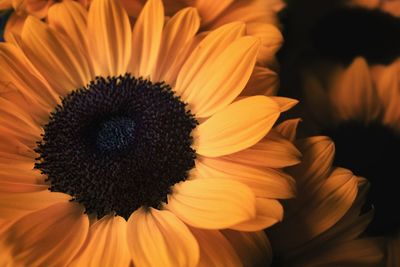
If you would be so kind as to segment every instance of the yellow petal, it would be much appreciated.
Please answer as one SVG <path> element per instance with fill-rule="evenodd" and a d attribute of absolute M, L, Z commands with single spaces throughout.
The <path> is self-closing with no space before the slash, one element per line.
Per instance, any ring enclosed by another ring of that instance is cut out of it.
<path fill-rule="evenodd" d="M 176 14 L 167 22 L 162 34 L 162 40 L 156 68 L 155 67 L 153 80 L 158 81 L 165 80 L 166 75 L 181 51 L 187 44 L 194 37 L 200 26 L 200 18 L 198 14 L 196 9 L 192 8 L 185 8 Z"/>
<path fill-rule="evenodd" d="M 108 215 L 91 225 L 89 230 L 89 234 L 84 248 L 77 256 L 71 264 L 71 266 L 81 267 L 79 266 L 91 267 L 106 266 L 125 267 L 129 266 L 131 259 L 130 253 L 128 249 L 127 238 L 127 223 L 121 216 Z"/>
<path fill-rule="evenodd" d="M 217 229 L 226 228 L 255 217 L 255 197 L 251 190 L 243 184 L 232 180 L 222 179 L 196 179 L 176 184 L 173 188 L 173 193 L 169 196 L 166 208 L 172 211 L 178 217 L 186 223 L 194 227 L 208 229 Z"/>
<path fill-rule="evenodd" d="M 298 104 L 299 101 L 294 99 L 283 97 L 271 96 L 272 99 L 280 106 L 281 112 L 284 112 L 290 109 L 297 104 Z"/>
<path fill-rule="evenodd" d="M 238 39 L 228 46 L 225 50 L 206 66 L 194 75 L 187 87 L 183 89 L 176 86 L 178 92 L 182 91 L 181 96 L 184 101 L 188 103 L 191 110 L 197 117 L 208 117 L 219 111 L 228 105 L 241 93 L 248 81 L 253 70 L 259 46 L 259 40 L 253 37 L 243 37 Z"/>
<path fill-rule="evenodd" d="M 68 265 L 85 241 L 89 226 L 88 218 L 83 209 L 79 204 L 68 202 L 56 204 L 35 212 L 28 214 L 17 221 L 0 237 L 0 244 L 10 249 L 14 260 L 24 266 L 42 266 L 55 267 Z"/>
<path fill-rule="evenodd" d="M 127 72 L 127 68 L 130 58 L 132 46 L 131 41 L 131 29 L 128 16 L 120 1 L 108 0 L 94 0 L 90 7 L 88 17 L 89 51 L 93 60 L 95 65 L 96 75 L 107 76 L 117 76 Z"/>
<path fill-rule="evenodd" d="M 301 154 L 294 144 L 290 142 L 277 132 L 272 130 L 259 142 L 252 146 L 247 149 L 222 157 L 230 161 L 245 164 L 252 166 L 263 168 L 267 167 L 274 168 L 282 168 L 294 165 L 300 163 L 301 158 Z"/>
<path fill-rule="evenodd" d="M 269 227 L 275 224 L 283 219 L 283 208 L 281 204 L 276 200 L 269 199 L 263 198 L 256 198 L 256 216 L 255 218 L 230 227 L 231 229 L 241 231 L 248 231 L 252 232 L 255 231 L 259 231 Z"/>
<path fill-rule="evenodd" d="M 196 168 L 199 178 L 210 179 L 221 179 L 234 180 L 244 184 L 251 188 L 256 197 L 277 198 L 285 199 L 293 197 L 295 194 L 295 182 L 290 176 L 280 171 L 268 168 L 257 168 L 243 164 L 233 162 L 220 158 L 213 158 L 199 157 L 196 161 Z"/>
<path fill-rule="evenodd" d="M 258 58 L 258 62 L 260 62 L 264 65 L 271 65 L 275 58 L 275 54 L 279 49 L 283 43 L 283 37 L 281 33 L 276 26 L 270 24 L 253 22 L 248 24 L 247 34 L 260 38 L 262 44 Z"/>
<path fill-rule="evenodd" d="M 288 140 L 292 142 L 294 142 L 296 138 L 298 125 L 301 121 L 301 119 L 299 118 L 294 119 L 286 120 L 275 127 L 274 130 L 279 133 Z"/>
<path fill-rule="evenodd" d="M 164 8 L 161 0 L 150 0 L 145 4 L 134 26 L 132 37 L 132 56 L 129 69 L 134 76 L 140 76 L 147 77 L 153 75 L 162 38 L 162 34 L 164 22 Z"/>
<path fill-rule="evenodd" d="M 245 34 L 245 25 L 239 22 L 235 22 L 223 26 L 209 33 L 198 45 L 186 60 L 185 64 L 182 67 L 177 78 L 175 89 L 179 95 L 183 94 L 186 89 L 192 82 L 195 76 L 204 69 L 208 68 L 208 64 L 214 60 L 218 56 L 233 42 Z"/>
<path fill-rule="evenodd" d="M 51 192 L 47 190 L 42 191 L 25 193 L 0 193 L 0 218 L 7 219 L 12 219 L 33 211 L 44 208 L 56 203 L 63 202 L 67 202 L 72 198 L 65 194 L 61 193 Z"/>
<path fill-rule="evenodd" d="M 249 81 L 244 89 L 241 94 L 241 96 L 267 95 L 269 96 L 276 95 L 279 85 L 279 78 L 277 73 L 265 67 L 255 66 L 252 74 Z"/>
<path fill-rule="evenodd" d="M 194 147 L 198 154 L 211 157 L 215 157 L 230 154 L 247 148 L 255 144 L 265 136 L 270 130 L 280 114 L 279 106 L 270 98 L 262 96 L 255 96 L 242 99 L 233 103 L 214 115 L 210 118 L 198 126 L 194 135 L 195 140 Z"/>
<path fill-rule="evenodd" d="M 263 231 L 255 232 L 244 232 L 229 230 L 223 230 L 222 232 L 224 236 L 228 239 L 235 249 L 242 261 L 243 265 L 247 267 L 260 266 L 270 266 L 272 259 L 272 251 L 270 243 L 266 235 Z"/>
<path fill-rule="evenodd" d="M 239 267 L 243 265 L 240 260 L 234 249 L 227 239 L 222 235 L 220 231 L 216 230 L 205 230 L 194 228 L 189 228 L 199 244 L 200 250 L 200 261 L 198 267 L 228 267 L 235 266 Z"/>
<path fill-rule="evenodd" d="M 131 215 L 128 221 L 127 232 L 128 244 L 131 254 L 135 266 L 152 267 L 164 266 L 167 267 L 191 267 L 197 266 L 199 259 L 199 247 L 196 240 L 186 225 L 170 212 L 165 210 L 161 211 L 151 208 L 147 210 L 140 208 Z"/>

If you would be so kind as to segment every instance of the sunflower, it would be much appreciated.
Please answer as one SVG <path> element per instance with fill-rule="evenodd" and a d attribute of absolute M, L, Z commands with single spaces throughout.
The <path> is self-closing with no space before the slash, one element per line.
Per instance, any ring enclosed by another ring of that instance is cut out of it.
<path fill-rule="evenodd" d="M 382 266 L 384 259 L 384 248 L 385 242 L 383 238 L 359 238 L 372 218 L 374 210 L 362 212 L 369 185 L 366 179 L 354 176 L 352 172 L 346 169 L 332 166 L 335 148 L 333 143 L 327 136 L 317 136 L 308 138 L 295 140 L 295 143 L 304 156 L 301 164 L 289 168 L 288 172 L 296 179 L 297 189 L 297 195 L 295 199 L 286 201 L 285 210 L 285 220 L 267 230 L 274 251 L 275 261 L 278 266 Z M 284 128 L 289 138 L 294 141 L 295 137 L 295 131 L 298 120 L 291 120 L 284 123 Z"/>
<path fill-rule="evenodd" d="M 370 235 L 390 235 L 396 232 L 400 225 L 400 214 L 387 209 L 388 205 L 398 202 L 398 194 L 390 179 L 397 172 L 398 158 L 391 156 L 400 149 L 400 113 L 398 107 L 400 103 L 399 84 L 399 72 L 400 62 L 396 61 L 389 65 L 377 65 L 369 66 L 363 58 L 357 58 L 346 68 L 319 68 L 323 71 L 319 74 L 308 72 L 304 75 L 305 83 L 305 100 L 310 111 L 314 109 L 312 112 L 308 112 L 317 126 L 316 131 L 332 138 L 335 143 L 337 151 L 334 165 L 343 166 L 368 179 L 372 184 L 368 199 L 376 208 L 376 214 L 367 231 Z"/>
<path fill-rule="evenodd" d="M 294 197 L 294 180 L 280 169 L 299 163 L 300 154 L 293 144 L 271 129 L 280 114 L 297 102 L 286 98 L 249 95 L 248 81 L 253 71 L 260 48 L 260 39 L 246 35 L 246 25 L 238 22 L 227 24 L 207 33 L 197 34 L 201 20 L 195 8 L 181 9 L 165 22 L 163 3 L 159 0 L 150 0 L 145 4 L 132 29 L 126 11 L 118 0 L 94 0 L 88 11 L 77 2 L 67 1 L 52 6 L 48 12 L 48 24 L 31 15 L 26 19 L 21 34 L 13 34 L 10 43 L 0 43 L 1 100 L 0 135 L 2 140 L 0 154 L 0 256 L 14 266 L 129 266 L 132 262 L 136 266 L 251 266 L 259 261 L 269 262 L 270 250 L 267 238 L 260 230 L 282 220 L 283 210 L 278 200 Z"/>
<path fill-rule="evenodd" d="M 284 7 L 284 3 L 280 0 L 242 0 L 228 1 L 198 0 L 194 1 L 188 0 L 165 0 L 165 11 L 167 16 L 171 17 L 178 10 L 188 7 L 192 7 L 196 8 L 200 16 L 201 30 L 213 30 L 225 24 L 237 21 L 242 21 L 246 23 L 246 30 L 248 35 L 252 35 L 260 38 L 262 45 L 257 57 L 257 65 L 254 69 L 249 84 L 253 94 L 275 95 L 278 89 L 279 83 L 277 72 L 279 67 L 275 58 L 275 54 L 281 46 L 283 42 L 283 38 L 279 30 L 277 15 L 278 11 Z M 13 7 L 17 10 L 10 17 L 7 22 L 4 32 L 4 39 L 10 39 L 12 33 L 20 33 L 27 15 L 30 14 L 40 18 L 47 18 L 48 10 L 56 1 L 52 0 L 37 1 L 27 0 L 20 0 L 16 1 L 8 0 L 0 0 L 0 10 L 8 7 Z M 131 19 L 134 23 L 147 0 L 121 0 Z M 91 0 L 78 0 L 87 7 Z"/>

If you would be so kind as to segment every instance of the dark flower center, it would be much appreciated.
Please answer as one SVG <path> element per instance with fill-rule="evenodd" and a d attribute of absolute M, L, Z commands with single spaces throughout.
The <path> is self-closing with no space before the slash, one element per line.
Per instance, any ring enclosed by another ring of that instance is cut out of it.
<path fill-rule="evenodd" d="M 191 148 L 192 142 L 191 132 L 196 127 L 197 122 L 184 103 L 172 92 L 170 87 L 164 83 L 153 83 L 147 80 L 137 79 L 128 75 L 110 78 L 97 78 L 86 87 L 78 89 L 67 95 L 51 114 L 48 124 L 44 126 L 44 134 L 36 150 L 39 155 L 35 167 L 48 177 L 51 191 L 69 193 L 73 200 L 83 204 L 87 213 L 96 214 L 99 218 L 113 212 L 126 218 L 140 206 L 159 208 L 162 202 L 166 202 L 171 186 L 187 178 L 189 170 L 194 167 L 195 151 Z"/>
<path fill-rule="evenodd" d="M 375 207 L 375 215 L 373 220 L 368 227 L 367 233 L 374 235 L 388 234 L 394 231 L 400 227 L 400 213 L 397 205 L 400 201 L 399 189 L 397 186 L 400 175 L 399 168 L 400 135 L 379 123 L 373 123 L 366 125 L 359 122 L 344 122 L 334 129 L 328 130 L 324 133 L 332 138 L 335 143 L 336 148 L 335 165 L 345 167 L 351 170 L 357 175 L 365 177 L 370 181 L 371 185 L 370 191 L 368 195 L 367 204 Z"/>

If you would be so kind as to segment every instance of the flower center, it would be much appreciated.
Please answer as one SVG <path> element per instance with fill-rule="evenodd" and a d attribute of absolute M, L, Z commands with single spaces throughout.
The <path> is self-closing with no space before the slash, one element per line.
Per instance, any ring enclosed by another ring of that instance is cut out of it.
<path fill-rule="evenodd" d="M 67 95 L 51 114 L 48 124 L 44 126 L 44 134 L 36 150 L 39 156 L 35 167 L 45 174 L 50 184 L 49 190 L 71 194 L 72 200 L 81 203 L 89 214 L 96 214 L 99 218 L 113 212 L 128 219 L 130 214 L 141 206 L 159 208 L 162 203 L 166 202 L 171 186 L 187 178 L 189 170 L 194 167 L 195 151 L 191 148 L 192 142 L 191 132 L 196 127 L 197 122 L 184 103 L 175 95 L 166 83 L 153 83 L 147 80 L 134 78 L 128 74 L 123 76 L 110 78 L 97 78 L 86 87 L 78 89 Z"/>
<path fill-rule="evenodd" d="M 134 141 L 135 127 L 135 123 L 132 119 L 125 117 L 114 117 L 100 123 L 97 133 L 96 140 L 96 148 L 101 152 L 106 153 L 110 153 L 122 151 L 129 148 L 129 147 Z"/>
<path fill-rule="evenodd" d="M 400 150 L 400 135 L 379 123 L 372 123 L 365 125 L 359 122 L 344 122 L 334 129 L 329 130 L 323 133 L 332 138 L 335 143 L 336 148 L 335 165 L 345 167 L 351 170 L 357 175 L 367 178 L 371 182 L 371 187 L 367 199 L 367 205 L 373 205 L 375 209 L 375 215 L 366 232 L 373 235 L 379 235 L 393 232 L 400 227 L 400 214 L 397 210 L 397 204 L 400 200 L 397 185 L 399 176 L 398 171 L 399 157 L 397 156 Z"/>

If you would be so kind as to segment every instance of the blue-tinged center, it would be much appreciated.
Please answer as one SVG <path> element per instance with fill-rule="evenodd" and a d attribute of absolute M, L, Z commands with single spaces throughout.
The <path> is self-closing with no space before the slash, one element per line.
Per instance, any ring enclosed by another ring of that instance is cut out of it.
<path fill-rule="evenodd" d="M 114 117 L 101 123 L 99 126 L 96 138 L 96 148 L 100 151 L 106 153 L 110 153 L 122 151 L 128 148 L 133 142 L 135 138 L 135 123 L 132 119 L 125 117 Z"/>

